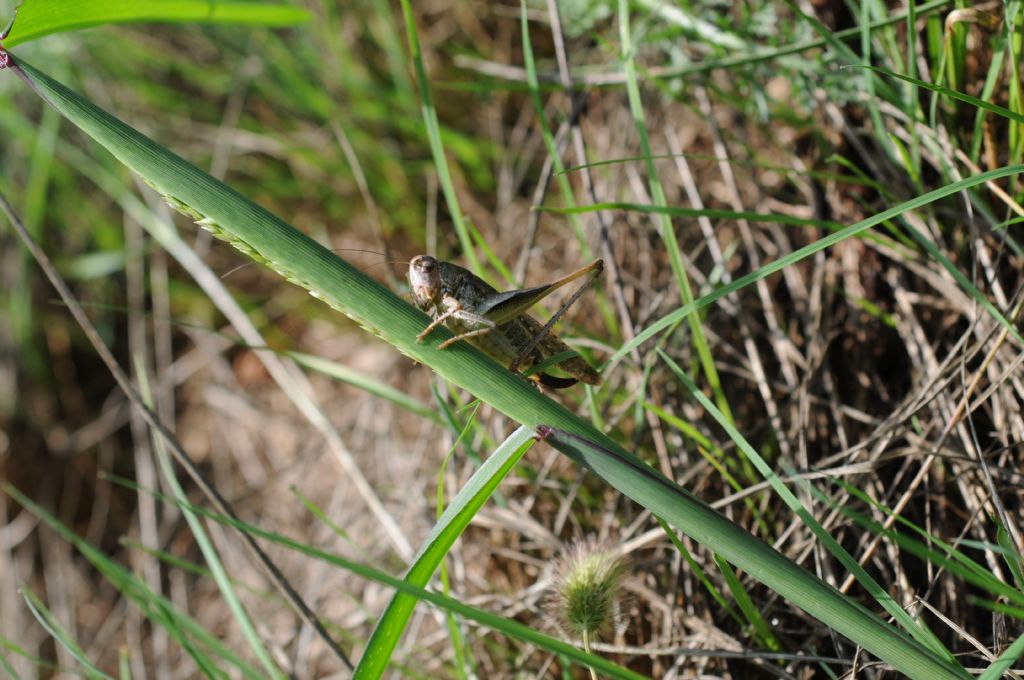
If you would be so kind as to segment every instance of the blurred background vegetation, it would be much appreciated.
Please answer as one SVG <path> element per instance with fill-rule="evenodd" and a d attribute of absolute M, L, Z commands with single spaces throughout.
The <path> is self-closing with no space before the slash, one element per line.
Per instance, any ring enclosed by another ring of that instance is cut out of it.
<path fill-rule="evenodd" d="M 431 150 L 401 6 L 376 0 L 306 3 L 311 21 L 287 28 L 186 24 L 128 24 L 55 34 L 13 51 L 289 222 L 404 294 L 405 261 L 423 251 L 467 265 L 502 289 L 551 281 L 600 256 L 611 266 L 601 284 L 570 309 L 558 332 L 599 366 L 628 340 L 685 301 L 680 270 L 697 298 L 846 226 L 970 175 L 1021 162 L 1020 2 L 928 2 L 909 9 L 905 2 L 631 2 L 625 28 L 614 2 L 574 0 L 558 3 L 560 33 L 545 2 L 525 3 L 541 99 L 565 172 L 554 172 L 533 102 L 517 3 L 415 3 L 412 10 L 454 187 L 472 237 L 471 253 L 457 235 Z M 1021 591 L 1021 342 L 985 305 L 1015 321 L 1021 302 L 1020 181 L 1016 176 L 910 211 L 729 295 L 701 312 L 702 341 L 684 324 L 605 368 L 605 386 L 556 394 L 709 504 L 829 582 L 843 587 L 847 574 L 765 487 L 736 445 L 653 353 L 659 347 L 684 368 L 779 474 L 813 479 L 819 521 L 968 667 L 984 667 L 1021 633 L 1022 606 L 991 583 Z M 170 215 L 160 200 L 9 73 L 0 73 L 1 189 L 64 275 L 124 367 L 140 360 L 154 376 L 160 412 L 221 492 L 253 524 L 400 574 L 434 522 L 440 494 L 451 495 L 513 427 L 506 418 L 447 385 L 299 289 L 178 217 L 182 234 L 275 350 L 314 354 L 411 397 L 416 409 L 321 374 L 310 373 L 318 401 L 405 540 L 388 539 L 315 427 L 289 402 L 195 276 L 146 235 L 128 205 L 139 195 L 156 215 Z M 630 559 L 615 627 L 595 649 L 638 673 L 659 677 L 893 676 L 807 615 L 718 563 L 685 535 L 675 545 L 651 515 L 543 446 L 533 448 L 475 520 L 447 561 L 444 586 L 457 598 L 555 634 L 548 609 L 555 562 L 577 539 L 596 542 Z M 249 662 L 241 633 L 206 569 L 181 512 L 144 491 L 160 486 L 145 428 L 10 229 L 2 228 L 0 243 L 0 476 L 117 564 L 128 568 Z M 194 655 L 176 645 L 71 545 L 5 492 L 0 508 L 0 660 L 15 677 L 53 676 L 82 666 L 28 607 L 33 592 L 97 669 L 139 677 L 189 677 L 198 672 Z M 582 677 L 583 671 L 524 642 L 446 618 L 421 604 L 389 672 L 416 677 Z M 218 547 L 279 667 L 296 677 L 345 676 L 345 667 L 271 592 L 230 531 L 212 529 Z M 283 550 L 273 557 L 352 658 L 357 658 L 392 591 Z M 951 553 L 993 580 L 982 586 L 952 566 Z M 858 66 L 865 63 L 934 84 L 939 92 Z M 897 514 L 914 547 L 879 527 Z M 1006 108 L 1010 115 L 949 96 L 954 90 Z M 567 215 L 552 210 L 600 203 L 621 204 Z M 653 204 L 688 209 L 671 216 L 642 209 Z M 627 87 L 634 64 L 640 88 Z"/>

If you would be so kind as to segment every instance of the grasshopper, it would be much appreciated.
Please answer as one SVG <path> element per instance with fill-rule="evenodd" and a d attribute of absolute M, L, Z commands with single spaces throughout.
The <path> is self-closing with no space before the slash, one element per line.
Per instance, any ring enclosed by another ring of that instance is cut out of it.
<path fill-rule="evenodd" d="M 433 320 L 416 338 L 420 343 L 442 323 L 456 335 L 440 344 L 440 350 L 464 339 L 516 372 L 522 363 L 527 369 L 571 349 L 550 330 L 554 323 L 582 294 L 604 269 L 600 259 L 551 283 L 533 288 L 500 292 L 469 271 L 457 265 L 439 260 L 427 255 L 419 255 L 411 261 L 408 273 L 414 302 L 422 310 L 432 314 Z M 541 384 L 554 388 L 569 387 L 580 381 L 593 385 L 601 384 L 601 376 L 580 356 L 573 356 L 555 364 L 573 378 L 561 378 L 542 373 L 537 378 Z M 557 289 L 581 277 L 588 278 L 547 324 L 543 325 L 524 312 Z"/>

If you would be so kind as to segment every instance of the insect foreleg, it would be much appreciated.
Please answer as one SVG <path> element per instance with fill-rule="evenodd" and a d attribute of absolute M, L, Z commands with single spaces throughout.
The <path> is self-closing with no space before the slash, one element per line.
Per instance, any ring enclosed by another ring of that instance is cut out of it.
<path fill-rule="evenodd" d="M 442 302 L 446 310 L 435 318 L 431 322 L 417 337 L 417 341 L 421 342 L 437 327 L 452 318 L 457 319 L 466 325 L 476 325 L 481 327 L 460 333 L 440 344 L 437 349 L 445 349 L 457 341 L 485 334 L 495 329 L 497 324 L 483 316 L 464 309 L 461 303 L 456 299 L 447 295 Z"/>
<path fill-rule="evenodd" d="M 417 335 L 417 342 L 423 342 L 429 334 L 446 320 L 455 314 L 459 310 L 456 308 L 452 308 L 433 319 L 430 323 L 422 332 Z"/>

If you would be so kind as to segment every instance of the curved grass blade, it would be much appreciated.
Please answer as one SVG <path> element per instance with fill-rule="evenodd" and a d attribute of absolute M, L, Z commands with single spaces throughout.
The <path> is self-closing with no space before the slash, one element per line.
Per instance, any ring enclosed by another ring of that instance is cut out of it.
<path fill-rule="evenodd" d="M 440 424 L 442 420 L 434 410 L 430 409 L 409 395 L 363 373 L 338 362 L 314 355 L 295 351 L 288 351 L 283 353 L 300 365 L 330 377 L 387 400 L 404 409 Z"/>
<path fill-rule="evenodd" d="M 113 678 L 100 670 L 88 659 L 84 651 L 71 636 L 38 596 L 26 586 L 22 586 L 19 591 L 30 611 L 37 621 L 57 643 L 63 647 L 84 669 L 84 674 L 90 678 L 102 678 L 106 680 L 114 680 Z"/>
<path fill-rule="evenodd" d="M 14 487 L 7 483 L 0 485 L 0 490 L 42 521 L 62 539 L 68 542 L 120 592 L 156 625 L 162 626 L 171 633 L 173 638 L 189 652 L 197 665 L 207 676 L 214 677 L 225 673 L 210 655 L 215 655 L 244 677 L 253 680 L 265 677 L 263 673 L 240 658 L 215 635 L 209 632 L 187 614 L 182 612 L 167 598 L 150 590 L 147 584 L 130 571 L 87 542 L 59 520 Z M 196 653 L 197 643 L 203 647 L 202 654 Z"/>
<path fill-rule="evenodd" d="M 643 676 L 594 654 L 589 654 L 567 643 L 539 632 L 521 623 L 461 602 L 448 596 L 412 585 L 401 579 L 333 553 L 309 546 L 305 543 L 242 521 L 230 518 L 184 500 L 179 500 L 148 489 L 154 497 L 205 518 L 331 565 L 347 570 L 359 577 L 393 588 L 503 634 L 528 642 L 553 654 L 563 656 L 580 665 L 591 667 L 607 677 L 628 680 L 644 680 Z M 8 484 L 0 484 L 0 488 L 67 538 L 73 538 L 77 545 L 84 542 L 54 517 Z M 132 483 L 131 488 L 140 488 Z"/>
<path fill-rule="evenodd" d="M 613 365 L 639 346 L 661 331 L 672 326 L 694 312 L 708 306 L 717 300 L 760 280 L 839 242 L 849 238 L 902 214 L 963 191 L 982 185 L 987 182 L 1024 172 L 1024 165 L 1013 165 L 972 176 L 937 189 L 895 206 L 822 238 L 723 286 L 689 304 L 684 305 L 653 323 L 616 351 L 605 363 L 601 370 Z M 1010 326 L 1010 332 L 1015 338 L 1024 343 L 1018 332 Z"/>
<path fill-rule="evenodd" d="M 24 2 L 19 9 L 10 34 L 4 42 L 7 48 L 54 33 L 85 29 L 112 23 L 171 22 L 204 23 L 227 23 L 266 26 L 284 26 L 307 22 L 312 17 L 307 10 L 292 5 L 275 5 L 251 2 L 222 2 L 211 0 L 152 0 L 46 1 Z"/>
<path fill-rule="evenodd" d="M 1001 116 L 1019 123 L 1024 123 L 1024 115 L 1003 107 L 944 86 L 934 84 L 880 67 L 861 64 L 845 66 L 849 68 L 860 68 L 874 71 L 880 74 L 892 77 L 950 98 L 967 103 L 993 114 Z"/>
<path fill-rule="evenodd" d="M 444 511 L 404 577 L 405 583 L 422 588 L 426 586 L 447 552 L 500 483 L 535 441 L 530 429 L 521 426 L 484 462 Z M 417 600 L 413 595 L 398 591 L 379 620 L 354 673 L 354 678 L 377 678 L 383 673 L 411 615 Z"/>
<path fill-rule="evenodd" d="M 831 229 L 841 228 L 842 224 L 832 221 L 801 217 L 777 213 L 763 213 L 711 208 L 692 208 L 680 206 L 641 204 L 626 202 L 603 202 L 589 205 L 563 208 L 551 207 L 541 207 L 537 209 L 547 212 L 569 215 L 607 210 L 618 210 L 667 215 L 677 217 L 707 217 L 713 219 L 726 219 L 745 220 Z"/>

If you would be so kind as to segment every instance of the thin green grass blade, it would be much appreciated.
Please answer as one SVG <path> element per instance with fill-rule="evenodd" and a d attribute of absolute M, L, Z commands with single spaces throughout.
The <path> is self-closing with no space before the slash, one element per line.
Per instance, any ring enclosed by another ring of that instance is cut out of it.
<path fill-rule="evenodd" d="M 427 407 L 405 393 L 340 363 L 314 355 L 292 351 L 288 351 L 283 353 L 300 365 L 346 383 L 350 384 L 360 389 L 389 401 L 411 412 L 441 424 L 441 419 L 435 411 Z"/>
<path fill-rule="evenodd" d="M 684 558 L 698 580 L 721 608 L 721 612 L 729 616 L 738 624 L 742 625 L 743 621 L 734 604 L 725 597 L 707 575 L 701 565 L 693 556 L 690 551 L 677 536 L 675 530 L 661 517 L 654 515 L 656 520 L 679 552 Z"/>
<path fill-rule="evenodd" d="M 869 531 L 876 533 L 883 533 L 903 550 L 914 554 L 926 561 L 954 574 L 968 582 L 1001 598 L 999 608 L 993 610 L 1024 618 L 1020 613 L 1024 610 L 1006 604 L 1005 600 L 1021 602 L 1024 594 L 1000 580 L 989 570 L 953 546 L 914 524 L 904 517 L 895 514 L 896 521 L 920 535 L 922 540 L 913 539 L 891 529 L 883 529 L 882 525 L 869 517 L 843 506 L 835 506 L 839 511 Z M 997 680 L 1024 655 L 1024 637 L 1018 637 L 978 678 Z M 857 488 L 840 480 L 835 480 L 848 491 L 871 505 L 881 512 L 891 515 L 892 511 Z M 1015 549 L 1011 546 L 1002 553 L 1010 559 L 1018 558 Z M 812 487 L 815 496 L 827 501 L 822 494 Z M 971 598 L 974 605 L 983 603 L 979 598 Z M 932 544 L 938 546 L 942 552 L 931 549 Z"/>
<path fill-rule="evenodd" d="M 49 672 L 52 675 L 56 675 L 61 669 L 57 664 L 38 656 L 28 653 L 25 649 L 4 637 L 0 636 L 0 648 L 11 652 L 19 657 L 28 661 L 39 668 Z M 20 679 L 15 673 L 11 672 L 12 677 L 16 677 Z"/>
<path fill-rule="evenodd" d="M 651 202 L 659 208 L 667 208 L 667 201 L 657 168 L 652 160 L 653 156 L 640 93 L 630 23 L 629 3 L 625 0 L 618 0 L 618 17 L 622 56 L 625 68 L 627 96 L 644 159 Z M 694 347 L 706 380 L 712 391 L 719 408 L 731 418 L 731 410 L 721 384 L 699 314 L 691 314 L 686 316 Z M 683 257 L 671 220 L 663 213 L 655 213 L 658 217 L 657 223 L 659 236 L 663 240 L 683 305 L 690 305 L 694 299 Z"/>
<path fill-rule="evenodd" d="M 676 217 L 724 219 L 745 220 L 830 229 L 842 228 L 841 224 L 834 221 L 800 217 L 793 215 L 709 208 L 692 208 L 680 206 L 656 205 L 649 205 L 626 202 L 603 202 L 595 204 L 567 208 L 547 207 L 539 208 L 547 212 L 570 215 L 574 214 L 607 210 L 619 210 L 666 215 Z"/>
<path fill-rule="evenodd" d="M 52 529 L 55 533 L 74 547 L 120 592 L 137 606 L 141 612 L 152 620 L 155 625 L 165 628 L 180 645 L 189 650 L 200 669 L 205 669 L 207 677 L 219 677 L 225 674 L 208 657 L 208 653 L 193 653 L 194 648 L 187 636 L 193 636 L 207 649 L 228 663 L 245 678 L 256 680 L 266 677 L 261 671 L 251 666 L 241 659 L 216 636 L 207 631 L 188 615 L 177 610 L 172 602 L 150 590 L 147 585 L 126 569 L 107 557 L 104 553 L 85 541 L 43 508 L 9 484 L 2 484 L 0 489 Z"/>
<path fill-rule="evenodd" d="M 530 428 L 520 427 L 488 458 L 446 508 L 418 553 L 404 578 L 406 583 L 420 587 L 426 587 L 437 568 L 451 547 L 501 482 L 535 441 Z M 412 613 L 417 600 L 414 596 L 401 591 L 396 593 L 387 608 L 378 621 L 354 674 L 354 678 L 377 678 L 383 673 Z"/>
<path fill-rule="evenodd" d="M 643 680 L 643 676 L 596 655 L 589 654 L 571 645 L 541 633 L 528 626 L 463 603 L 447 596 L 409 584 L 401 579 L 327 551 L 312 547 L 303 541 L 296 540 L 232 518 L 220 515 L 209 510 L 150 490 L 154 497 L 188 510 L 198 515 L 307 556 L 346 570 L 362 578 L 376 582 L 411 595 L 503 634 L 531 643 L 553 654 L 564 656 L 574 663 L 591 667 L 605 676 L 627 680 Z M 23 498 L 28 501 L 34 514 L 38 506 L 14 490 L 11 495 L 21 502 Z M 3 484 L 0 488 L 9 492 L 14 488 Z"/>
<path fill-rule="evenodd" d="M 964 291 L 984 309 L 1018 341 L 1024 343 L 1024 339 L 1015 326 L 970 280 L 935 244 L 911 224 L 907 223 L 903 226 L 925 250 L 938 262 L 942 265 Z"/>
<path fill-rule="evenodd" d="M 883 535 L 902 550 L 944 570 L 960 579 L 1005 601 L 1024 606 L 1024 594 L 1001 580 L 990 571 L 947 542 L 929 534 L 923 529 L 914 525 L 904 518 L 897 516 L 895 521 L 922 536 L 920 540 L 891 529 L 887 529 L 879 522 L 864 514 L 843 506 L 835 506 L 836 510 L 870 533 Z M 849 484 L 841 483 L 840 485 L 884 514 L 892 516 L 892 511 Z M 821 492 L 812 488 L 815 497 L 828 502 Z"/>
<path fill-rule="evenodd" d="M 83 666 L 86 677 L 93 678 L 103 678 L 107 680 L 115 680 L 94 666 L 85 655 L 85 653 L 54 616 L 35 593 L 23 586 L 20 591 L 30 611 L 42 627 L 49 633 L 51 637 L 74 657 L 76 661 Z"/>
<path fill-rule="evenodd" d="M 997 600 L 991 600 L 971 596 L 969 601 L 972 605 L 976 605 L 984 608 L 991 612 L 1005 614 L 1024 621 L 1024 608 L 1011 606 Z"/>
<path fill-rule="evenodd" d="M 944 86 L 934 84 L 880 67 L 859 64 L 848 67 L 866 69 L 904 81 L 947 97 L 967 103 L 985 111 L 1001 116 L 1018 123 L 1024 123 L 1024 114 L 1014 111 Z"/>
<path fill-rule="evenodd" d="M 12 47 L 53 33 L 80 30 L 107 24 L 151 22 L 200 23 L 225 23 L 267 26 L 285 26 L 308 22 L 312 16 L 306 9 L 292 5 L 277 5 L 253 2 L 223 2 L 215 0 L 30 0 L 20 6 L 11 33 L 4 42 L 6 47 Z"/>
<path fill-rule="evenodd" d="M 871 128 L 879 144 L 894 161 L 899 155 L 895 153 L 893 141 L 883 120 L 879 105 L 880 101 L 885 101 L 876 94 L 876 83 L 880 80 L 869 76 L 864 78 L 862 89 L 865 95 L 863 105 L 867 108 L 872 124 Z M 872 60 L 872 32 L 867 28 L 870 25 L 872 2 L 862 2 L 860 6 L 861 45 L 860 58 L 848 52 L 844 54 L 845 60 L 852 63 L 862 62 L 869 65 Z M 819 31 L 827 31 L 824 25 L 812 19 L 811 24 Z M 896 100 L 891 96 L 886 98 L 891 102 Z M 841 42 L 837 44 L 841 47 L 845 47 Z"/>
<path fill-rule="evenodd" d="M 639 346 L 661 331 L 677 323 L 693 312 L 708 306 L 717 300 L 775 273 L 839 242 L 854 236 L 904 213 L 920 208 L 936 201 L 994 180 L 1019 174 L 1024 172 L 1024 165 L 1015 165 L 993 170 L 963 179 L 909 200 L 822 238 L 752 272 L 668 314 L 649 326 L 620 348 L 606 361 L 605 366 L 613 365 Z"/>
<path fill-rule="evenodd" d="M 285 679 L 285 674 L 277 667 L 251 619 L 241 602 L 218 554 L 200 519 L 193 513 L 185 509 L 183 513 L 198 547 L 209 567 L 215 583 L 253 653 L 260 662 L 269 677 L 281 680 Z M 177 479 L 172 461 L 164 440 L 157 432 L 152 431 L 152 439 L 158 463 L 171 492 L 181 501 L 188 497 Z M 139 388 L 146 405 L 153 409 L 152 394 L 145 367 L 140 358 L 136 356 L 135 374 L 140 377 Z"/>
<path fill-rule="evenodd" d="M 713 417 L 783 501 L 805 524 L 814 534 L 826 549 L 850 571 L 875 600 L 907 631 L 922 645 L 952 661 L 953 657 L 930 630 L 907 614 L 883 587 L 874 580 L 859 564 L 821 525 L 814 516 L 785 485 L 774 471 L 741 434 L 732 423 L 728 421 L 700 391 L 692 380 L 669 356 L 659 349 L 658 353 L 691 394 Z"/>
<path fill-rule="evenodd" d="M 987 102 L 994 98 L 997 88 L 1002 81 L 1002 75 L 1004 67 L 1004 51 L 996 49 L 992 54 L 992 58 L 985 81 L 978 98 Z M 969 154 L 972 162 L 978 164 L 985 137 L 984 130 L 987 114 L 985 110 L 979 108 L 976 112 Z M 938 96 L 932 98 L 934 99 L 937 107 Z M 936 77 L 942 74 L 937 72 Z"/>
<path fill-rule="evenodd" d="M 576 350 L 569 350 L 554 355 L 542 361 L 532 365 L 529 370 L 525 375 L 538 375 L 551 368 L 555 367 L 564 361 L 574 357 L 581 356 Z"/>
<path fill-rule="evenodd" d="M 754 603 L 732 565 L 716 554 L 714 558 L 720 572 L 742 615 L 746 625 L 752 627 L 754 639 L 765 648 L 774 652 L 779 652 L 783 650 L 782 645 Z"/>
<path fill-rule="evenodd" d="M 697 443 L 698 454 L 722 477 L 723 481 L 736 492 L 741 492 L 744 487 L 730 470 L 730 463 L 735 467 L 735 458 L 731 456 L 727 457 L 721 449 L 713 445 L 702 433 L 698 432 L 694 426 L 648 402 L 643 402 L 643 408 L 653 413 L 666 423 L 680 431 L 683 435 Z M 762 511 L 753 496 L 747 496 L 742 500 L 749 512 L 751 517 L 756 519 L 759 526 L 767 532 L 769 527 Z M 744 460 L 744 467 L 749 469 L 749 464 Z"/>
<path fill-rule="evenodd" d="M 999 656 L 982 674 L 978 676 L 978 680 L 999 680 L 1024 655 L 1024 636 L 1019 636 L 1016 640 L 1005 649 Z"/>
<path fill-rule="evenodd" d="M 830 182 L 855 185 L 874 186 L 877 181 L 856 174 L 842 174 L 832 170 L 798 169 L 758 159 L 724 158 L 713 153 L 685 152 L 681 154 L 667 153 L 655 154 L 651 160 L 671 160 L 681 157 L 688 160 L 717 162 L 728 161 L 735 167 L 773 170 L 788 177 L 795 177 L 819 180 L 823 183 Z M 641 155 L 625 156 L 590 161 L 584 165 L 570 166 L 563 171 L 567 174 L 580 171 L 585 168 L 594 169 L 603 167 L 644 161 L 645 157 Z"/>
<path fill-rule="evenodd" d="M 919 622 L 914 621 L 881 585 L 874 580 L 849 552 L 834 539 L 791 491 L 752 446 L 724 416 L 716 411 L 715 406 L 697 387 L 668 354 L 658 348 L 658 353 L 696 400 L 715 418 L 746 458 L 751 461 L 786 506 L 799 516 L 828 552 L 835 557 L 857 578 L 857 582 L 892 615 L 895 620 L 918 641 L 936 653 L 947 656 L 951 662 L 952 656 L 931 631 Z M 813 486 L 805 484 L 809 489 L 813 494 Z"/>
<path fill-rule="evenodd" d="M 208 567 L 163 550 L 149 546 L 137 540 L 125 537 L 119 543 L 127 549 L 140 551 L 158 560 L 169 568 L 179 570 L 199 577 L 212 579 L 213 575 Z M 273 593 L 258 587 L 244 583 L 236 579 L 231 579 L 232 585 L 260 597 L 274 597 Z"/>
<path fill-rule="evenodd" d="M 906 48 L 903 61 L 910 76 L 916 77 L 917 71 L 917 8 L 914 3 L 910 3 L 907 9 L 906 28 Z M 913 170 L 913 177 L 916 185 L 920 185 L 922 173 L 921 166 L 921 148 L 920 131 L 918 125 L 912 125 L 910 129 L 911 166 Z M 912 84 L 908 84 L 904 89 L 903 109 L 911 113 L 911 118 L 915 120 L 923 120 L 924 113 L 920 105 L 920 94 L 917 87 Z"/>
<path fill-rule="evenodd" d="M 536 66 L 528 22 L 527 4 L 526 0 L 520 0 L 520 26 L 524 66 L 527 76 L 527 82 L 539 127 L 547 153 L 552 162 L 552 173 L 558 186 L 565 205 L 571 208 L 577 205 L 573 189 L 565 170 L 560 151 L 546 119 L 544 103 L 541 97 L 540 82 Z M 584 231 L 579 219 L 573 215 L 570 219 L 570 224 L 577 238 L 583 257 L 588 260 L 594 258 L 587 242 Z"/>
<path fill-rule="evenodd" d="M 411 4 L 408 0 L 401 0 L 411 58 L 414 63 L 421 102 L 421 110 L 441 188 L 465 258 L 470 270 L 479 275 L 483 275 L 461 210 L 452 180 L 441 136 L 440 126 L 429 85 L 423 60 Z"/>
<path fill-rule="evenodd" d="M 9 677 L 15 680 L 20 680 L 20 677 L 12 665 L 8 661 L 5 655 L 0 654 L 0 668 L 7 673 Z M 0 635 L 0 648 L 8 646 L 8 641 Z"/>
<path fill-rule="evenodd" d="M 1014 543 L 1013 538 L 1007 530 L 1004 524 L 1000 521 L 997 536 L 997 542 L 1002 551 L 1002 556 L 1015 581 L 1019 587 L 1024 587 L 1024 562 Z"/>

